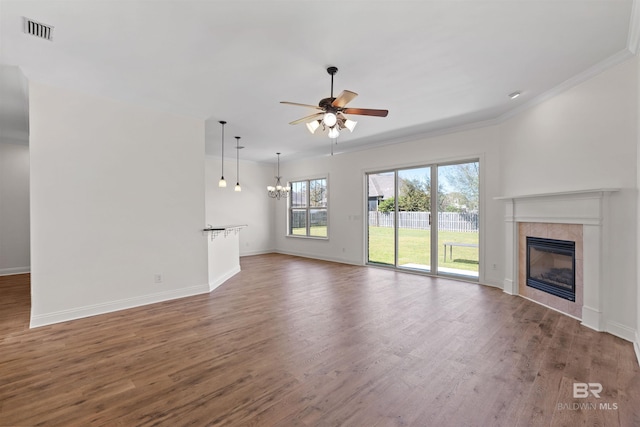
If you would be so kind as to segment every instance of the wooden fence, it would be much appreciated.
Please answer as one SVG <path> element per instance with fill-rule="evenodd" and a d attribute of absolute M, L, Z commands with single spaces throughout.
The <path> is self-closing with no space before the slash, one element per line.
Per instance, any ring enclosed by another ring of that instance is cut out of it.
<path fill-rule="evenodd" d="M 442 231 L 467 232 L 478 232 L 478 213 L 445 212 L 438 212 L 438 229 Z M 430 229 L 430 212 L 398 212 L 398 222 L 399 228 L 412 229 Z M 378 211 L 369 211 L 369 226 L 389 227 L 393 227 L 394 216 L 393 213 L 386 213 Z"/>

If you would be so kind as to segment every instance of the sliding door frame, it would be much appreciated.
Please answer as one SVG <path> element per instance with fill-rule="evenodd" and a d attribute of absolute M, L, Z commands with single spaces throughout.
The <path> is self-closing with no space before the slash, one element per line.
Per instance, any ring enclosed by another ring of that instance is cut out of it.
<path fill-rule="evenodd" d="M 483 270 L 482 266 L 483 252 L 484 205 L 483 200 L 484 191 L 483 177 L 484 173 L 482 154 L 458 159 L 449 159 L 445 161 L 436 161 L 429 163 L 423 163 L 364 171 L 365 197 L 364 233 L 365 243 L 364 263 L 367 265 L 434 276 L 439 276 L 459 279 L 471 282 L 483 281 Z M 478 211 L 479 215 L 478 228 L 478 278 L 469 277 L 455 274 L 438 272 L 438 257 L 440 256 L 438 238 L 438 168 L 442 166 L 448 166 L 469 163 L 477 162 L 479 166 Z M 398 175 L 399 171 L 416 168 L 430 168 L 431 204 L 430 245 L 430 271 L 425 270 L 398 266 L 398 247 L 399 243 L 398 222 L 398 204 L 399 184 Z M 369 174 L 393 173 L 394 181 L 394 219 L 393 223 L 394 239 L 394 265 L 369 260 L 369 206 L 368 202 L 369 190 Z"/>

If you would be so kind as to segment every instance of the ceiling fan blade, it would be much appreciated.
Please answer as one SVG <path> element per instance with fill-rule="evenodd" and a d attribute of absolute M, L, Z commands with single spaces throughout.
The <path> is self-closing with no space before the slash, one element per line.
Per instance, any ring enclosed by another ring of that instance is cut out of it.
<path fill-rule="evenodd" d="M 311 108 L 322 110 L 322 108 L 316 105 L 313 105 L 298 103 L 283 101 L 279 102 L 282 104 L 283 104 L 306 107 Z"/>
<path fill-rule="evenodd" d="M 289 124 L 293 125 L 298 124 L 304 122 L 308 122 L 314 120 L 320 119 L 322 118 L 324 114 L 322 113 L 316 113 L 311 115 L 310 115 L 291 122 Z"/>
<path fill-rule="evenodd" d="M 347 108 L 342 110 L 345 114 L 363 115 L 385 117 L 388 115 L 388 110 L 371 109 L 353 108 Z"/>
<path fill-rule="evenodd" d="M 358 94 L 354 92 L 346 90 L 343 90 L 338 96 L 332 103 L 333 108 L 334 107 L 341 108 L 343 107 L 352 100 L 356 97 L 358 96 Z"/>

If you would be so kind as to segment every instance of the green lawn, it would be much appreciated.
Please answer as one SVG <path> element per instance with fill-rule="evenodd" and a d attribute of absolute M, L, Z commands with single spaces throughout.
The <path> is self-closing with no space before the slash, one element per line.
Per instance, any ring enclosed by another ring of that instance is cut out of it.
<path fill-rule="evenodd" d="M 447 248 L 447 260 L 444 262 L 443 249 L 444 242 L 453 242 L 478 244 L 478 233 L 470 233 L 441 231 L 438 233 L 439 239 L 438 249 L 439 253 L 438 268 L 449 268 L 477 272 L 479 261 L 478 248 L 454 247 L 452 252 L 453 260 L 449 256 L 449 248 Z M 399 265 L 416 264 L 429 266 L 431 261 L 430 254 L 430 230 L 399 229 Z M 370 226 L 369 231 L 369 261 L 394 265 L 394 241 L 393 227 L 378 227 Z M 311 237 L 327 237 L 327 226 L 311 227 Z M 291 235 L 306 235 L 306 228 L 294 228 Z"/>
<path fill-rule="evenodd" d="M 458 247 L 453 247 L 453 259 L 450 259 L 448 252 L 446 262 L 444 262 L 443 249 L 443 243 L 448 242 L 467 243 L 478 244 L 478 233 L 471 233 L 440 231 L 438 235 L 439 239 L 438 249 L 438 267 L 450 268 L 478 272 L 479 257 L 478 248 Z M 399 265 L 414 264 L 430 265 L 430 230 L 399 229 L 398 244 L 399 243 L 398 260 Z M 369 261 L 394 265 L 394 237 L 393 228 L 387 227 L 379 227 L 369 226 Z"/>
<path fill-rule="evenodd" d="M 323 226 L 314 226 L 310 227 L 310 237 L 327 237 L 327 225 Z M 291 234 L 296 235 L 306 236 L 306 227 L 301 227 L 299 228 L 293 228 Z"/>

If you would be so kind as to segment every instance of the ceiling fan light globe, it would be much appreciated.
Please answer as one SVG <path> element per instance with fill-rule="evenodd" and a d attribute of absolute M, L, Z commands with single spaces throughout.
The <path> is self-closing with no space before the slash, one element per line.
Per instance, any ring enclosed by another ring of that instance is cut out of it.
<path fill-rule="evenodd" d="M 326 112 L 324 116 L 323 121 L 325 125 L 329 127 L 333 127 L 337 122 L 337 117 L 334 113 L 330 112 Z"/>
<path fill-rule="evenodd" d="M 357 124 L 357 121 L 353 121 L 349 119 L 348 119 L 344 121 L 344 126 L 352 132 L 355 128 Z"/>
<path fill-rule="evenodd" d="M 332 127 L 329 132 L 328 134 L 329 138 L 336 139 L 334 138 L 338 138 L 339 134 L 337 127 Z"/>
<path fill-rule="evenodd" d="M 311 134 L 314 134 L 316 130 L 320 127 L 319 121 L 315 120 L 312 121 L 307 123 L 306 124 L 307 128 Z"/>

